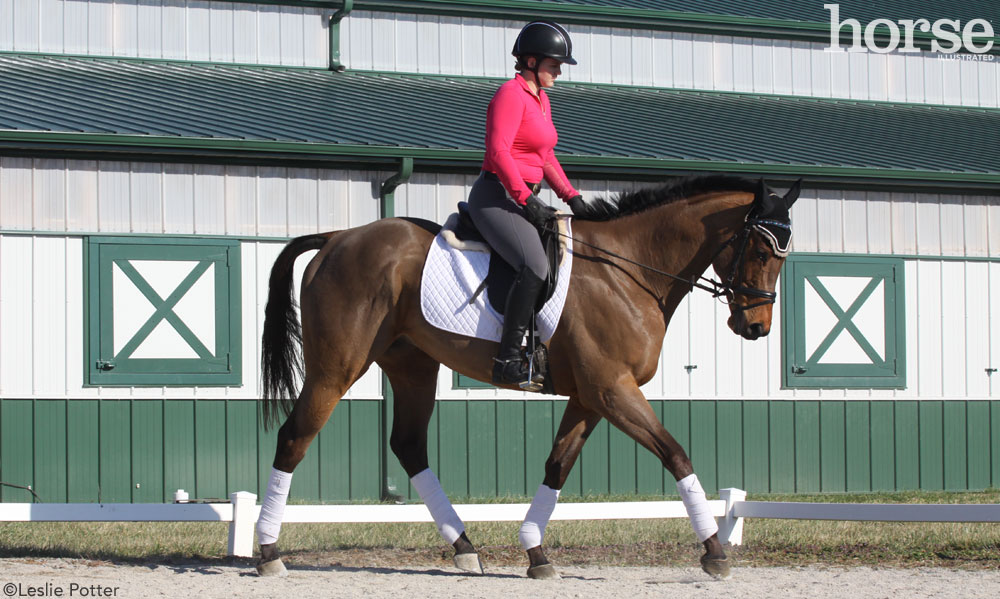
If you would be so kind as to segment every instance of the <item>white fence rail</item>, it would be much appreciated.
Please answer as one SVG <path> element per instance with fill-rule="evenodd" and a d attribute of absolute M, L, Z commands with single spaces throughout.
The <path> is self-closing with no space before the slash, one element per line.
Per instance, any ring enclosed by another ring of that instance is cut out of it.
<path fill-rule="evenodd" d="M 719 538 L 724 544 L 741 545 L 744 518 L 800 519 L 805 520 L 941 522 L 1000 522 L 1000 504 L 860 504 L 745 501 L 746 492 L 738 489 L 721 489 L 720 500 L 709 501 L 713 516 L 719 520 Z M 56 504 L 0 503 L 0 522 L 98 522 L 121 521 L 230 522 L 228 555 L 248 557 L 253 553 L 254 527 L 260 510 L 254 494 L 245 491 L 230 494 L 230 503 L 209 504 L 193 503 L 156 504 Z M 381 523 L 433 522 L 424 504 L 408 505 L 288 505 L 282 522 L 289 523 Z M 686 511 L 681 501 L 652 502 L 565 503 L 556 505 L 551 520 L 587 520 L 687 518 Z M 467 504 L 454 506 L 462 521 L 522 521 L 529 504 Z"/>

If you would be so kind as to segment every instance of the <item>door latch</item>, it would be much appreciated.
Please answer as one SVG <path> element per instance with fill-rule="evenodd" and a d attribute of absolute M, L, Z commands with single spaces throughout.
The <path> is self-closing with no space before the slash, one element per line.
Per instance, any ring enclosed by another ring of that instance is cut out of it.
<path fill-rule="evenodd" d="M 805 373 L 806 372 L 806 368 L 797 365 L 793 365 L 791 369 L 792 373 L 795 374 L 800 375 Z"/>
<path fill-rule="evenodd" d="M 112 361 L 102 360 L 98 360 L 96 365 L 99 370 L 105 371 L 109 371 L 115 369 L 115 363 Z"/>

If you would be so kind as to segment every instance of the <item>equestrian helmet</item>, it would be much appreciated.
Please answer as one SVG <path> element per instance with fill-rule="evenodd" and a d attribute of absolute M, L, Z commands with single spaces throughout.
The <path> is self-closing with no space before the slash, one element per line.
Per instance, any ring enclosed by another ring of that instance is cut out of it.
<path fill-rule="evenodd" d="M 516 57 L 529 56 L 548 57 L 570 65 L 576 65 L 577 61 L 572 56 L 572 44 L 569 33 L 559 24 L 549 21 L 534 21 L 524 26 L 518 36 L 513 47 L 512 55 Z"/>

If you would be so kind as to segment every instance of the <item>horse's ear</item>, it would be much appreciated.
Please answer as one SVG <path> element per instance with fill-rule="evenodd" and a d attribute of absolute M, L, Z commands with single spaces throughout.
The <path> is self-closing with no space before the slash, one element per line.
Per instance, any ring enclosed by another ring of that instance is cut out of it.
<path fill-rule="evenodd" d="M 786 193 L 784 197 L 786 208 L 790 208 L 798 198 L 801 190 L 802 178 L 799 178 L 793 185 Z"/>
<path fill-rule="evenodd" d="M 762 201 L 767 199 L 769 191 L 768 187 L 763 178 L 760 178 L 758 182 L 757 197 Z"/>

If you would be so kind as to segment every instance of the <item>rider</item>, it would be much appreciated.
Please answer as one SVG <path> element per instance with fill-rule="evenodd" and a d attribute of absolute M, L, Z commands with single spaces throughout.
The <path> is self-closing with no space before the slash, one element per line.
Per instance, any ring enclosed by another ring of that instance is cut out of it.
<path fill-rule="evenodd" d="M 537 197 L 542 177 L 576 213 L 578 207 L 585 206 L 582 197 L 568 180 L 553 152 L 558 137 L 551 118 L 549 100 L 542 88 L 552 87 L 564 64 L 575 65 L 570 37 L 563 27 L 551 21 L 534 21 L 524 26 L 516 39 L 512 52 L 516 59 L 517 75 L 500 87 L 489 104 L 486 121 L 485 154 L 481 175 L 473 185 L 469 198 L 470 214 L 476 226 L 495 251 L 515 269 L 516 276 L 506 299 L 503 330 L 492 376 L 493 384 L 517 384 L 527 381 L 529 369 L 521 351 L 521 344 L 548 271 L 547 261 L 537 230 L 554 211 Z"/>

